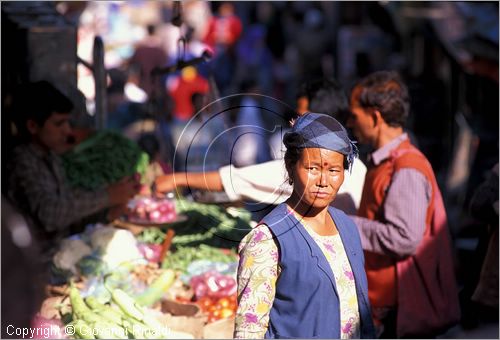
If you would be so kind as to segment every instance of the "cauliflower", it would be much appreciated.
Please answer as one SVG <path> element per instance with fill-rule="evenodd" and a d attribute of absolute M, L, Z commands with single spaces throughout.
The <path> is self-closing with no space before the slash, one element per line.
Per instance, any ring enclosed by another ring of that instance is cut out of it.
<path fill-rule="evenodd" d="M 91 243 L 92 247 L 100 252 L 102 261 L 107 264 L 108 268 L 113 269 L 125 262 L 141 259 L 144 259 L 137 246 L 137 242 L 134 236 L 129 230 L 119 229 L 107 226 L 106 227 L 96 228 L 90 236 Z"/>
<path fill-rule="evenodd" d="M 79 260 L 84 257 L 91 254 L 92 250 L 86 243 L 79 239 L 66 239 L 61 242 L 60 250 L 53 256 L 53 262 L 56 267 L 63 270 L 68 270 L 75 274 L 77 273 L 76 265 Z"/>

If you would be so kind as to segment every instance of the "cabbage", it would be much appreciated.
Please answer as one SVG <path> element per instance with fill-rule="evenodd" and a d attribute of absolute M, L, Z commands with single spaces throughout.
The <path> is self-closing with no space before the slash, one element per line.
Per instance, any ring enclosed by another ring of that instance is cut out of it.
<path fill-rule="evenodd" d="M 108 226 L 96 228 L 90 236 L 92 248 L 98 251 L 101 255 L 101 259 L 107 266 L 110 269 L 117 268 L 121 263 L 142 259 L 144 258 L 139 251 L 137 241 L 134 236 L 130 231 L 122 229 L 118 229 Z"/>
<path fill-rule="evenodd" d="M 69 271 L 76 275 L 77 272 L 76 265 L 82 258 L 91 254 L 92 250 L 86 243 L 79 239 L 66 239 L 61 242 L 60 250 L 53 256 L 53 262 L 56 267 L 64 271 Z"/>

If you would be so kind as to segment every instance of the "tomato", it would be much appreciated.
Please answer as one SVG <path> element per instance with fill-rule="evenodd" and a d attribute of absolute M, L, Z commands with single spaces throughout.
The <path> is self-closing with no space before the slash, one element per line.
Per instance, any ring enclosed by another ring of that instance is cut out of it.
<path fill-rule="evenodd" d="M 214 304 L 212 307 L 212 310 L 216 310 L 220 311 L 222 308 L 222 306 L 218 304 Z"/>
<path fill-rule="evenodd" d="M 230 299 L 227 297 L 222 297 L 224 298 L 220 298 L 217 302 L 221 307 L 226 308 L 228 307 L 230 303 Z"/>
<path fill-rule="evenodd" d="M 212 313 L 213 317 L 217 320 L 221 318 L 221 310 L 214 310 Z"/>
<path fill-rule="evenodd" d="M 213 301 L 211 298 L 207 297 L 202 297 L 196 302 L 200 307 L 203 310 L 201 311 L 206 311 L 213 305 Z"/>
<path fill-rule="evenodd" d="M 224 319 L 232 316 L 235 314 L 234 310 L 232 310 L 228 308 L 223 308 L 220 312 L 220 318 Z"/>
<path fill-rule="evenodd" d="M 238 303 L 234 302 L 231 301 L 228 306 L 227 308 L 232 309 L 230 310 L 236 311 L 237 309 L 237 304 Z"/>

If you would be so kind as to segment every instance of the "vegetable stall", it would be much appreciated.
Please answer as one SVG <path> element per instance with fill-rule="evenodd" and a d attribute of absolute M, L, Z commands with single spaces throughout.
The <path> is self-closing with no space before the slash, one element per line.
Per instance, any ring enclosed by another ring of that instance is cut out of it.
<path fill-rule="evenodd" d="M 242 208 L 198 203 L 188 197 L 162 198 L 138 197 L 129 202 L 130 214 L 108 224 L 87 225 L 84 231 L 62 241 L 53 257 L 49 283 L 46 287 L 47 297 L 35 318 L 37 324 L 58 327 L 60 337 L 81 338 L 144 338 L 148 339 L 169 338 L 232 338 L 236 301 L 237 246 L 254 224 L 248 211 Z M 89 138 L 64 157 L 65 167 L 72 175 L 70 179 L 73 185 L 89 189 L 114 181 L 122 176 L 144 171 L 147 166 L 147 158 L 135 145 L 113 133 L 105 132 Z"/>

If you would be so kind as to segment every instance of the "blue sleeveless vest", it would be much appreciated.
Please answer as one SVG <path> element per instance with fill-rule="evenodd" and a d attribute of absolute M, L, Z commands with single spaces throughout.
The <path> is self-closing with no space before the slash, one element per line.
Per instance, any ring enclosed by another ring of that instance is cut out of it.
<path fill-rule="evenodd" d="M 288 214 L 286 203 L 281 203 L 260 221 L 268 226 L 276 238 L 279 247 L 281 272 L 276 284 L 276 294 L 270 313 L 270 319 L 265 338 L 340 338 L 340 322 L 339 299 L 336 288 L 334 276 L 330 266 L 318 245 L 295 217 Z M 329 212 L 335 222 L 341 238 L 355 278 L 361 325 L 361 338 L 374 338 L 375 334 L 368 299 L 366 275 L 364 269 L 364 259 L 358 232 L 354 222 L 338 209 L 330 207 Z"/>

